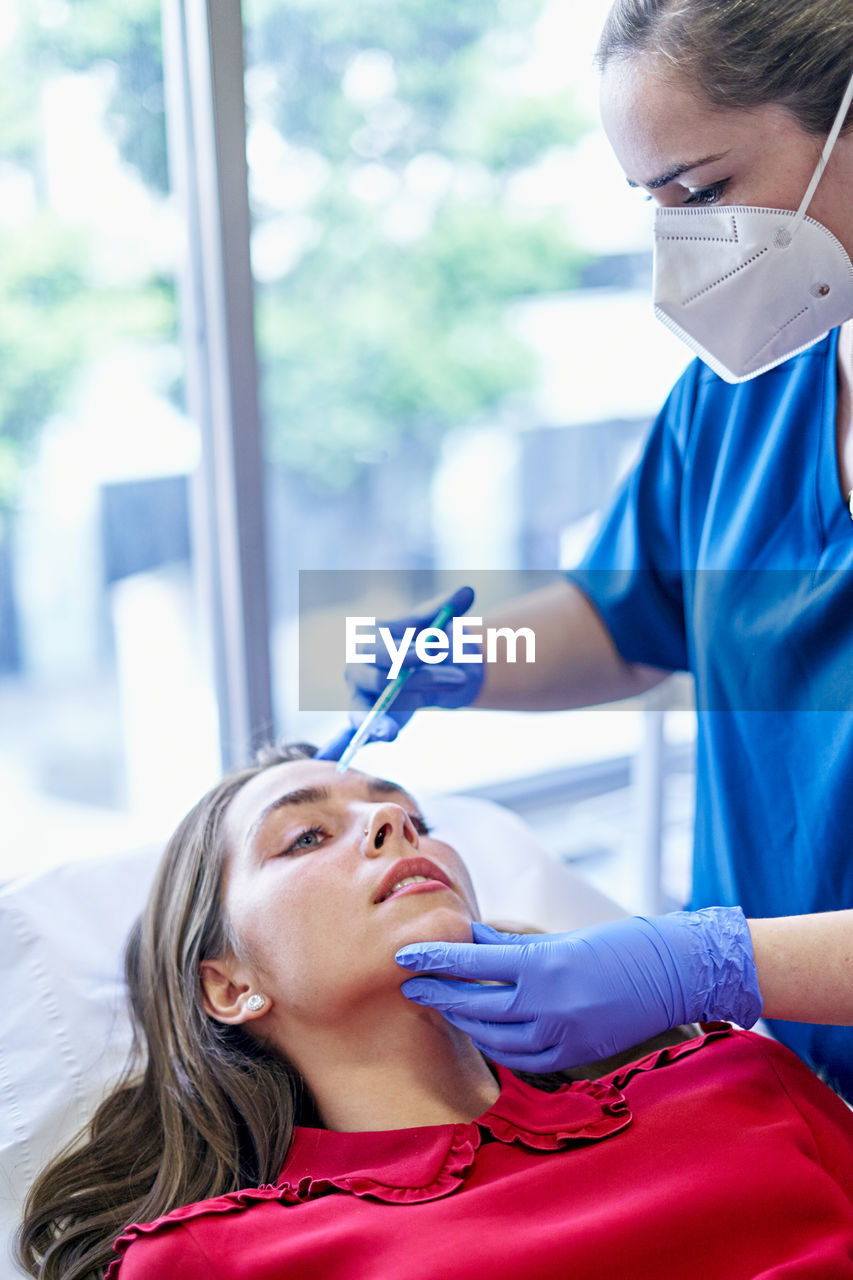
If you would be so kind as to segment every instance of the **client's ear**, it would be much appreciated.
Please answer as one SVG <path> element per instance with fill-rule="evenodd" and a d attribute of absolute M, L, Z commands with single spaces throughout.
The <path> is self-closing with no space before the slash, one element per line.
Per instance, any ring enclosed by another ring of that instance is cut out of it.
<path fill-rule="evenodd" d="M 270 1000 L 253 993 L 253 986 L 241 971 L 236 961 L 227 957 L 217 960 L 204 960 L 200 967 L 200 977 L 205 1011 L 217 1021 L 227 1024 L 241 1024 L 262 1016 L 270 1010 Z"/>

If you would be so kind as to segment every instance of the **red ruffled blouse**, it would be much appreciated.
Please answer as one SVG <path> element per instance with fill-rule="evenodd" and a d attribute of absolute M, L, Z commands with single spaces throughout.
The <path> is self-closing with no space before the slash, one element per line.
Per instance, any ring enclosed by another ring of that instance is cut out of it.
<path fill-rule="evenodd" d="M 277 1184 L 250 1188 L 175 1210 L 154 1222 L 132 1226 L 117 1240 L 106 1280 L 484 1280 L 653 1280 L 700 1275 L 704 1280 L 835 1280 L 853 1276 L 853 1114 L 787 1049 L 753 1034 L 719 1026 L 694 1040 L 650 1055 L 603 1079 L 564 1086 L 546 1094 L 498 1067 L 501 1094 L 492 1108 L 472 1122 L 381 1132 L 341 1132 L 299 1127 Z"/>

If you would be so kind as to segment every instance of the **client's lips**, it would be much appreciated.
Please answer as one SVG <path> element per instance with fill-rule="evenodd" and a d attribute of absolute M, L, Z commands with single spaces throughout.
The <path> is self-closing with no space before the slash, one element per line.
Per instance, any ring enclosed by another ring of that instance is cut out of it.
<path fill-rule="evenodd" d="M 390 897 L 396 886 L 410 877 L 421 876 L 426 878 L 426 882 L 416 882 L 416 888 L 426 888 L 428 882 L 436 882 L 448 888 L 452 887 L 447 873 L 435 863 L 425 857 L 419 856 L 401 860 L 393 864 L 380 882 L 374 902 L 379 903 Z"/>

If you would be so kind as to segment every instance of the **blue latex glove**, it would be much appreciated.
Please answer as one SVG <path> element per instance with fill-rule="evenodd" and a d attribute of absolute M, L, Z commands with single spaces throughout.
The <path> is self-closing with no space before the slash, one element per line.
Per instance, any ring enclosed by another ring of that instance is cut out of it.
<path fill-rule="evenodd" d="M 338 761 L 346 748 L 364 716 L 364 713 L 350 716 L 350 724 L 317 750 L 313 758 L 323 760 Z M 378 741 L 391 742 L 397 735 L 400 726 L 389 716 L 381 716 L 373 725 L 364 745 Z"/>
<path fill-rule="evenodd" d="M 632 917 L 565 934 L 531 935 L 503 934 L 476 922 L 473 926 L 474 944 L 430 943 L 408 945 L 395 955 L 402 968 L 450 975 L 450 979 L 417 976 L 402 983 L 402 992 L 410 999 L 438 1010 L 453 1024 L 470 1035 L 475 1045 L 488 1057 L 516 1070 L 547 1072 L 600 1060 L 683 1023 L 730 1020 L 745 1028 L 754 1025 L 762 1009 L 749 930 L 741 908 L 712 908 L 648 918 Z M 497 981 L 505 986 L 478 986 L 482 981 Z"/>
<path fill-rule="evenodd" d="M 416 667 L 386 715 L 378 720 L 371 738 L 378 736 L 385 740 L 392 740 L 398 729 L 404 726 L 416 710 L 424 706 L 433 706 L 453 709 L 469 705 L 477 697 L 484 679 L 483 662 L 452 663 L 450 654 L 442 663 L 425 664 L 419 659 L 412 644 L 403 662 L 403 668 Z M 386 686 L 391 660 L 383 646 L 377 646 L 376 663 L 349 663 L 346 669 L 346 678 L 353 694 L 354 705 L 361 711 L 369 709 Z M 407 627 L 414 627 L 416 632 L 430 626 L 438 610 L 435 606 L 428 612 L 376 624 L 389 628 L 395 640 L 400 640 Z M 473 589 L 464 585 L 447 598 L 453 609 L 453 616 L 461 615 L 469 609 L 474 597 Z"/>

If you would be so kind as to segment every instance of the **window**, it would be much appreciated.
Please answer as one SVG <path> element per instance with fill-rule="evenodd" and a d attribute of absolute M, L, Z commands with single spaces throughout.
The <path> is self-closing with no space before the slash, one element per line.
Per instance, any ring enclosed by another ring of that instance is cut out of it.
<path fill-rule="evenodd" d="M 4 7 L 0 54 L 4 87 L 0 136 L 0 305 L 3 355 L 0 376 L 0 797 L 4 834 L 1 877 L 162 837 L 218 771 L 216 712 L 203 658 L 209 647 L 197 608 L 191 533 L 194 480 L 199 458 L 198 431 L 183 411 L 183 378 L 173 277 L 182 238 L 167 175 L 159 4 L 37 2 Z"/>
<path fill-rule="evenodd" d="M 593 49 L 609 0 L 571 7 L 553 0 L 404 0 L 245 1 L 241 9 L 193 0 L 93 0 L 19 0 L 0 31 L 4 67 L 0 295 L 7 357 L 0 378 L 0 796 L 12 827 L 4 875 L 43 862 L 161 837 L 220 769 L 246 755 L 250 730 L 319 741 L 340 727 L 340 716 L 299 711 L 295 674 L 299 569 L 393 569 L 455 587 L 468 571 L 552 572 L 576 559 L 686 356 L 650 313 L 650 209 L 627 187 L 598 126 Z M 622 788 L 654 715 L 635 707 L 535 715 L 468 712 L 421 712 L 395 745 L 364 754 L 423 789 L 475 789 L 504 797 L 547 826 L 568 800 Z M 553 842 L 561 855 L 589 851 L 578 807 L 572 840 Z M 245 135 L 240 90 L 240 43 L 245 51 Z M 691 739 L 690 717 L 677 733 L 676 752 Z M 180 198 L 170 188 L 166 133 Z M 174 278 L 187 278 L 180 310 Z"/>
<path fill-rule="evenodd" d="M 247 135 L 264 434 L 271 593 L 271 648 L 277 721 L 291 737 L 320 741 L 340 727 L 338 717 L 299 712 L 297 683 L 297 571 L 306 568 L 409 570 L 419 585 L 433 573 L 435 590 L 462 585 L 466 570 L 544 571 L 576 559 L 687 355 L 653 317 L 650 304 L 650 209 L 626 183 L 598 126 L 594 44 L 609 3 L 404 4 L 252 0 L 247 6 Z M 602 778 L 640 749 L 648 725 L 634 708 L 539 715 L 459 712 L 420 712 L 395 745 L 365 749 L 364 762 L 436 790 L 484 789 L 501 796 L 556 772 L 564 808 L 568 775 L 597 765 Z M 581 849 L 590 843 L 577 823 Z"/>

